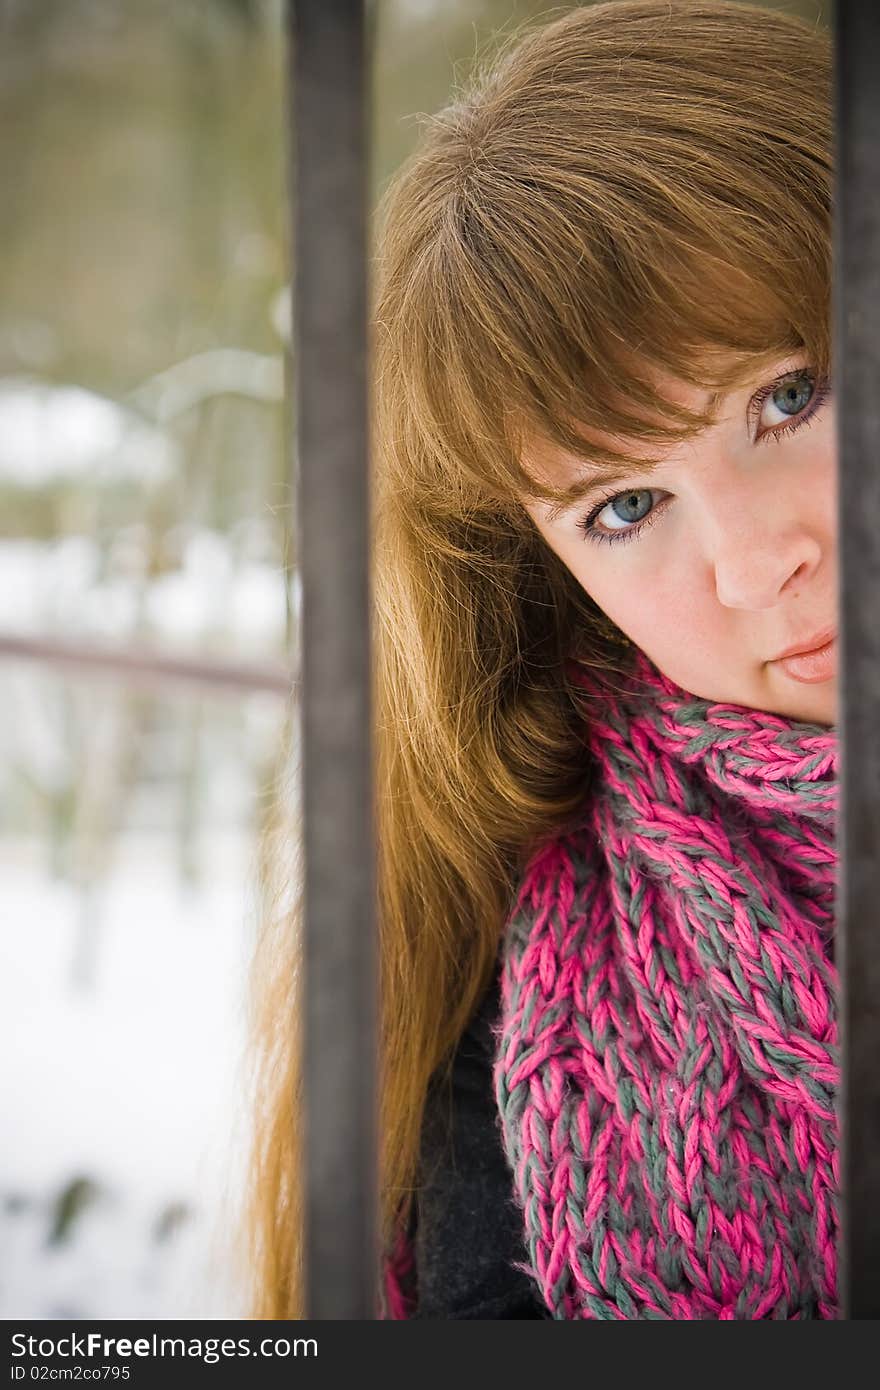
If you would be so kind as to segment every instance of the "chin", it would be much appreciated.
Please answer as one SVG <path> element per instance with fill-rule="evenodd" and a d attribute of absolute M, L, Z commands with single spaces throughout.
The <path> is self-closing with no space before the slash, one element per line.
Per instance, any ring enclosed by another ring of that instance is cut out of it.
<path fill-rule="evenodd" d="M 833 679 L 812 685 L 802 684 L 792 681 L 784 682 L 792 689 L 768 691 L 766 704 L 759 706 L 770 712 L 804 723 L 814 723 L 829 727 L 836 724 L 838 715 L 837 700 L 837 680 Z"/>

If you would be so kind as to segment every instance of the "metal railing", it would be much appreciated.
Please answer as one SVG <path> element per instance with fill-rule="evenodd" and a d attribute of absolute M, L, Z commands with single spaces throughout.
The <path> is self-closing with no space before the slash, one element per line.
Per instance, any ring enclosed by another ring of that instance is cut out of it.
<path fill-rule="evenodd" d="M 363 0 L 295 0 L 289 9 L 293 180 L 295 402 L 298 516 L 303 593 L 302 660 L 305 951 L 306 1233 L 307 1313 L 312 1318 L 361 1319 L 375 1317 L 378 1250 L 376 1234 L 375 927 L 370 716 L 370 642 L 367 367 L 367 172 L 368 138 L 366 20 Z"/>
<path fill-rule="evenodd" d="M 839 518 L 841 649 L 839 729 L 842 755 L 837 934 L 841 987 L 843 1069 L 840 1102 L 842 1129 L 842 1231 L 839 1262 L 843 1317 L 853 1319 L 880 1318 L 880 142 L 880 7 L 857 0 L 838 0 L 835 23 L 836 105 L 835 366 L 840 478 Z"/>

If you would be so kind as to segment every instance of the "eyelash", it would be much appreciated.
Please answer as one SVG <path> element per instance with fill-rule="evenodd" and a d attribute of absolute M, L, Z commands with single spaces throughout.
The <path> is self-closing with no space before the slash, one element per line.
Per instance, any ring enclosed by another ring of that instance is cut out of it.
<path fill-rule="evenodd" d="M 810 425 L 830 395 L 830 383 L 824 379 L 817 383 L 813 373 L 806 369 L 796 373 L 788 372 L 759 390 L 749 404 L 749 418 L 759 418 L 763 404 L 777 388 L 794 377 L 805 376 L 811 380 L 814 390 L 805 412 L 786 425 L 765 430 L 757 442 L 779 442 L 784 435 L 791 434 L 803 427 Z M 663 509 L 654 506 L 649 514 L 640 522 L 631 527 L 625 527 L 613 534 L 594 529 L 595 521 L 607 505 L 616 499 L 627 495 L 627 491 L 612 491 L 600 498 L 589 513 L 578 521 L 577 525 L 587 539 L 595 543 L 620 544 L 634 540 L 644 533 L 662 513 Z"/>

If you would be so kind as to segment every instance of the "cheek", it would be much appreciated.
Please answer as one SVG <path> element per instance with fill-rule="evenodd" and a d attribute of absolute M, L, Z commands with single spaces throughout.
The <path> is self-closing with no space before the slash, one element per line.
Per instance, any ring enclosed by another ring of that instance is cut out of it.
<path fill-rule="evenodd" d="M 825 541 L 836 539 L 837 515 L 838 456 L 834 404 L 829 400 L 822 408 L 817 420 L 804 432 L 802 451 L 796 463 L 796 475 L 800 486 L 798 504 L 802 508 L 801 518 L 814 534 L 821 535 Z"/>
<path fill-rule="evenodd" d="M 650 565 L 636 563 L 637 556 L 629 555 L 627 564 L 612 572 L 603 552 L 594 553 L 588 542 L 561 555 L 577 579 L 607 616 L 666 674 L 685 688 L 700 689 L 716 674 L 730 666 L 731 653 L 727 645 L 730 638 L 713 592 L 706 586 L 705 572 L 698 557 L 681 551 L 674 562 L 665 557 L 662 565 Z"/>
<path fill-rule="evenodd" d="M 625 564 L 614 563 L 617 557 L 610 553 L 611 549 L 586 541 L 566 546 L 558 552 L 580 584 L 603 611 L 631 640 L 647 651 L 658 643 L 681 635 L 685 618 L 692 633 L 693 627 L 696 578 L 688 561 L 681 556 L 678 563 L 648 564 L 650 557 L 647 547 L 641 557 L 633 552 L 639 543 L 621 543 L 626 549 Z"/>
<path fill-rule="evenodd" d="M 817 481 L 817 491 L 824 504 L 824 514 L 829 535 L 836 543 L 837 537 L 838 515 L 837 500 L 839 479 L 837 441 L 833 402 L 824 408 L 821 430 L 816 446 L 817 451 L 814 469 Z"/>
<path fill-rule="evenodd" d="M 674 574 L 669 566 L 661 576 L 654 576 L 650 584 L 624 582 L 605 586 L 608 592 L 599 592 L 595 585 L 588 590 L 602 609 L 623 632 L 650 656 L 661 663 L 678 658 L 688 649 L 705 650 L 705 644 L 714 637 L 717 645 L 718 628 L 709 607 L 686 581 L 686 576 Z"/>

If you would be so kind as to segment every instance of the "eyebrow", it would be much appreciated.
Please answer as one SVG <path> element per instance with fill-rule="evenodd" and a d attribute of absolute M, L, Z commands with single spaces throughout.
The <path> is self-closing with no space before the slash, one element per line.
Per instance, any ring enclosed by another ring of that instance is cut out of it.
<path fill-rule="evenodd" d="M 552 524 L 573 511 L 602 490 L 638 476 L 640 472 L 650 473 L 659 465 L 659 461 L 647 461 L 643 464 L 622 468 L 609 468 L 592 476 L 583 476 L 570 485 L 563 499 L 552 506 L 547 515 L 547 522 Z M 725 398 L 742 390 L 753 381 L 781 363 L 793 362 L 803 357 L 803 351 L 796 350 L 788 354 L 773 352 L 759 355 L 742 373 L 734 373 L 731 385 L 725 390 L 710 393 L 708 399 L 708 412 L 714 416 Z M 701 431 L 697 431 L 694 437 L 699 437 Z"/>

